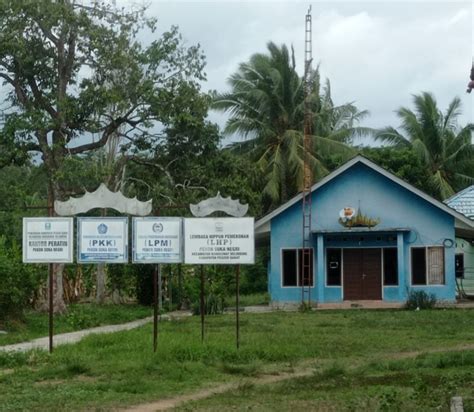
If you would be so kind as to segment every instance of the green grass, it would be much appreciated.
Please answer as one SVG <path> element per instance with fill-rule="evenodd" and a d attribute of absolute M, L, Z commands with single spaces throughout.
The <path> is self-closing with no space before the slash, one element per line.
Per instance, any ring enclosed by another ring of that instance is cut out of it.
<path fill-rule="evenodd" d="M 256 294 L 242 295 L 239 298 L 239 307 L 249 306 L 264 305 L 268 305 L 270 301 L 270 297 L 268 293 L 254 293 Z M 235 296 L 229 296 L 225 298 L 225 307 L 235 307 Z"/>
<path fill-rule="evenodd" d="M 138 305 L 107 305 L 85 304 L 76 304 L 68 306 L 68 312 L 62 315 L 54 315 L 54 333 L 56 334 L 74 331 L 98 326 L 123 323 L 153 315 L 151 308 Z M 31 311 L 26 312 L 24 321 L 9 322 L 5 325 L 8 334 L 4 335 L 0 335 L 0 346 L 27 341 L 41 337 L 48 336 L 49 325 L 47 313 L 42 313 Z"/>
<path fill-rule="evenodd" d="M 307 410 L 340 411 L 449 411 L 451 396 L 463 396 L 466 411 L 472 411 L 474 395 L 474 351 L 467 351 L 463 353 L 449 353 L 424 355 L 410 360 L 384 362 L 349 368 L 345 368 L 338 363 L 330 365 L 316 372 L 312 376 L 297 378 L 274 384 L 267 385 L 243 384 L 235 391 L 214 396 L 201 401 L 188 403 L 177 409 L 183 411 L 251 411 L 284 411 Z"/>
<path fill-rule="evenodd" d="M 474 310 L 451 309 L 413 312 L 407 311 L 320 311 L 304 313 L 241 314 L 241 349 L 236 350 L 234 338 L 234 315 L 209 316 L 206 321 L 206 341 L 201 345 L 199 318 L 195 317 L 161 323 L 157 354 L 152 353 L 152 328 L 150 324 L 136 330 L 105 335 L 93 335 L 74 345 L 57 347 L 52 356 L 38 351 L 18 354 L 0 354 L 0 389 L 2 410 L 77 410 L 90 409 L 107 410 L 185 393 L 227 382 L 242 382 L 238 390 L 184 406 L 183 410 L 231 409 L 244 410 L 251 406 L 253 410 L 363 410 L 435 410 L 440 405 L 445 410 L 447 399 L 455 389 L 470 402 L 474 395 L 474 352 L 429 354 L 412 359 L 397 359 L 405 353 L 440 348 L 447 352 L 457 346 L 474 342 Z M 295 370 L 300 362 L 314 366 L 314 376 L 264 386 L 254 385 L 248 381 L 260 375 Z"/>

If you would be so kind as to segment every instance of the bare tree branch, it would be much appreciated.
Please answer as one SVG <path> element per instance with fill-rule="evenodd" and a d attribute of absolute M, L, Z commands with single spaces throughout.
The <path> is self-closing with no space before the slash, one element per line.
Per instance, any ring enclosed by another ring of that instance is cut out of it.
<path fill-rule="evenodd" d="M 156 163 L 153 163 L 140 158 L 136 156 L 129 156 L 128 158 L 132 161 L 138 164 L 144 165 L 156 168 L 165 174 L 171 185 L 175 185 L 174 179 L 173 178 L 168 170 L 162 166 Z"/>

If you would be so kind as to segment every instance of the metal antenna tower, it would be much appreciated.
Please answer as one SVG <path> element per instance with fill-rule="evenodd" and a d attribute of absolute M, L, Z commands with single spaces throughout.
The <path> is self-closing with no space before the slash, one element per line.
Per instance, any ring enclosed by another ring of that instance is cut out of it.
<path fill-rule="evenodd" d="M 311 5 L 305 18 L 305 60 L 304 83 L 304 130 L 303 153 L 303 187 L 302 196 L 303 228 L 302 269 L 301 279 L 302 299 L 302 304 L 311 304 L 311 287 L 313 283 L 313 274 L 311 270 L 312 257 L 311 250 L 311 190 L 313 174 L 310 159 L 312 148 L 312 144 L 311 140 L 312 130 L 311 96 L 312 86 L 311 80 L 312 72 L 311 68 L 312 60 L 312 26 Z"/>

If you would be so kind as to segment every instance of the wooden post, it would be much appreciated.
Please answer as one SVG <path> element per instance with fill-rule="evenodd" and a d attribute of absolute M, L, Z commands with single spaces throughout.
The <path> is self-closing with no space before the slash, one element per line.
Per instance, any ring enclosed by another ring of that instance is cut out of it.
<path fill-rule="evenodd" d="M 240 269 L 240 265 L 237 265 L 236 268 L 236 345 L 237 349 L 239 349 L 240 343 L 240 333 L 239 312 L 239 287 Z"/>
<path fill-rule="evenodd" d="M 205 318 L 204 311 L 205 313 L 204 290 L 204 265 L 201 265 L 201 271 L 200 275 L 201 280 L 200 297 L 200 302 L 201 322 L 201 341 L 204 342 L 204 322 Z"/>

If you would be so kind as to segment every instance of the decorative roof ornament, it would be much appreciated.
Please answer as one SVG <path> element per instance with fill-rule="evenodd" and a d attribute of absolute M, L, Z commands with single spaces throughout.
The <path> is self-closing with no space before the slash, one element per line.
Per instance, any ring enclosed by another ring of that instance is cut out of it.
<path fill-rule="evenodd" d="M 139 201 L 136 197 L 132 198 L 125 197 L 120 191 L 116 192 L 111 192 L 103 182 L 94 192 L 86 192 L 82 197 L 74 198 L 70 197 L 67 201 L 55 201 L 54 206 L 55 212 L 60 216 L 70 216 L 86 212 L 95 208 L 107 208 L 114 209 L 121 213 L 139 216 L 145 216 L 150 214 L 152 210 L 152 199 L 145 202 Z"/>
<path fill-rule="evenodd" d="M 353 207 L 346 207 L 339 212 L 339 223 L 343 226 L 349 228 L 358 228 L 362 227 L 371 228 L 377 226 L 380 222 L 380 218 L 371 218 L 361 213 L 360 205 L 356 213 Z"/>
<path fill-rule="evenodd" d="M 217 211 L 221 211 L 231 216 L 238 217 L 243 217 L 247 213 L 249 205 L 247 204 L 241 204 L 239 200 L 232 200 L 230 196 L 224 199 L 221 195 L 219 191 L 216 196 L 202 201 L 197 204 L 190 204 L 190 209 L 193 216 L 198 217 L 204 217 L 209 215 Z"/>

